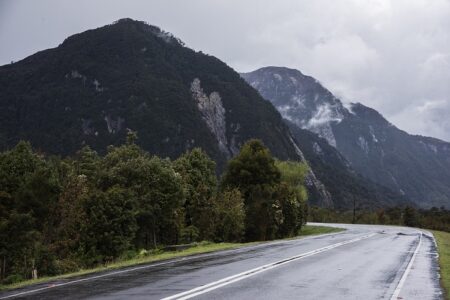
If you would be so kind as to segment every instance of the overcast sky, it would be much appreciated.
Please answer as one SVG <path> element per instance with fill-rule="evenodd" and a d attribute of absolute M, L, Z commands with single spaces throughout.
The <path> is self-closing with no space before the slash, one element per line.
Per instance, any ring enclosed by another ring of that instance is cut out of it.
<path fill-rule="evenodd" d="M 379 110 L 386 118 L 400 128 L 412 133 L 432 136 L 450 141 L 450 0 L 279 0 L 225 0 L 221 1 L 207 0 L 150 1 L 78 0 L 69 1 L 61 0 L 0 0 L 0 65 L 21 59 L 37 51 L 57 46 L 69 35 L 104 25 L 125 17 L 146 21 L 174 34 L 185 42 L 187 46 L 216 56 L 238 71 L 250 71 L 267 65 L 284 66 L 298 69 L 316 78 L 344 101 L 359 102 Z"/>

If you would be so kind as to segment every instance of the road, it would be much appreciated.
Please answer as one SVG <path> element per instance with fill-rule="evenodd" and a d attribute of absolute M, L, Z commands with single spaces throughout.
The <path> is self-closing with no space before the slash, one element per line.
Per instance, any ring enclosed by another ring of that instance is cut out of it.
<path fill-rule="evenodd" d="M 22 289 L 0 293 L 0 299 L 190 299 L 366 299 L 442 299 L 442 292 L 439 283 L 436 246 L 432 235 L 428 232 L 409 228 L 372 225 L 358 225 L 334 224 L 333 226 L 348 229 L 342 233 L 298 239 L 271 242 L 234 250 L 230 250 L 178 259 L 84 277 L 38 285 Z"/>

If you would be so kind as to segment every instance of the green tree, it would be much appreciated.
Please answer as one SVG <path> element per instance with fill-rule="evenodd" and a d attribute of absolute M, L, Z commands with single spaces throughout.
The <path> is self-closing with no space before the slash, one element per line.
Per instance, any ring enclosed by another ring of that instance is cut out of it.
<path fill-rule="evenodd" d="M 38 255 L 43 252 L 36 249 L 45 249 L 51 239 L 51 212 L 56 204 L 60 188 L 57 176 L 42 157 L 34 153 L 29 143 L 19 142 L 15 148 L 0 154 L 0 206 L 3 211 L 0 215 L 0 234 L 2 242 L 0 253 L 3 257 L 1 261 L 2 265 L 1 277 L 7 277 L 11 272 L 28 279 L 34 269 L 39 268 L 38 262 L 42 261 Z"/>
<path fill-rule="evenodd" d="M 307 203 L 306 205 L 307 197 L 307 191 L 305 185 L 305 178 L 308 171 L 308 166 L 304 163 L 288 161 L 276 161 L 276 165 L 280 171 L 282 183 L 280 186 L 278 196 L 283 215 L 283 221 L 280 225 L 280 229 L 279 236 L 281 237 L 297 235 L 302 226 L 306 221 Z"/>
<path fill-rule="evenodd" d="M 99 191 L 95 193 L 85 202 L 86 222 L 81 229 L 80 243 L 85 256 L 85 260 L 90 266 L 94 263 L 111 261 L 119 256 L 126 250 L 130 249 L 136 233 L 137 227 L 135 215 L 135 207 L 130 192 L 118 186 L 113 186 L 105 192 Z"/>
<path fill-rule="evenodd" d="M 239 190 L 237 189 L 233 189 L 231 190 L 225 190 L 217 196 L 216 205 L 216 227 L 215 236 L 216 240 L 223 242 L 240 242 L 243 238 L 245 227 L 245 217 L 244 200 Z"/>
<path fill-rule="evenodd" d="M 136 203 L 136 216 L 139 227 L 136 240 L 136 246 L 149 248 L 152 244 L 154 248 L 158 243 L 176 243 L 183 223 L 183 207 L 184 196 L 181 178 L 175 171 L 170 160 L 151 157 L 135 144 L 129 144 L 123 146 L 110 148 L 101 165 L 102 173 L 100 183 L 102 189 L 117 185 L 130 192 L 130 198 Z"/>
<path fill-rule="evenodd" d="M 181 156 L 173 163 L 176 170 L 182 177 L 186 196 L 186 201 L 184 206 L 185 210 L 185 219 L 186 225 L 189 229 L 189 232 L 195 231 L 194 226 L 198 232 L 197 239 L 202 240 L 211 240 L 214 236 L 215 226 L 214 222 L 215 208 L 214 204 L 217 187 L 217 180 L 215 172 L 215 162 L 209 158 L 207 154 L 197 147 L 189 152 L 187 152 Z"/>
<path fill-rule="evenodd" d="M 222 184 L 223 188 L 237 188 L 242 194 L 244 198 L 246 217 L 245 225 L 246 231 L 245 235 L 247 240 L 262 240 L 273 239 L 276 235 L 278 229 L 276 224 L 280 222 L 280 206 L 277 200 L 276 195 L 278 189 L 281 181 L 281 175 L 269 150 L 258 140 L 250 140 L 242 146 L 239 154 L 229 161 L 223 179 Z"/>
<path fill-rule="evenodd" d="M 404 221 L 404 225 L 411 227 L 418 227 L 420 222 L 419 221 L 419 216 L 416 209 L 412 207 L 408 206 L 406 208 L 405 206 L 403 219 Z"/>

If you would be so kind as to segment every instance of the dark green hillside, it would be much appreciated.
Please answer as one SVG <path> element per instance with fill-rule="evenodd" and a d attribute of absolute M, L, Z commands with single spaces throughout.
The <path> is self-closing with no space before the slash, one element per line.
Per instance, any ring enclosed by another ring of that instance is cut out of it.
<path fill-rule="evenodd" d="M 43 152 L 66 155 L 73 153 L 85 144 L 103 152 L 107 145 L 117 145 L 124 142 L 127 129 L 138 131 L 138 143 L 151 153 L 174 158 L 189 149 L 200 147 L 204 149 L 222 166 L 224 161 L 238 151 L 240 145 L 250 138 L 260 138 L 271 150 L 274 155 L 281 159 L 294 159 L 298 157 L 290 140 L 288 131 L 277 111 L 252 88 L 233 70 L 216 58 L 187 48 L 177 39 L 156 27 L 129 19 L 123 19 L 114 24 L 71 36 L 56 48 L 39 52 L 17 63 L 0 67 L 0 149 L 12 148 L 20 139 L 28 140 Z M 200 97 L 195 100 L 190 86 L 197 77 L 200 81 Z M 206 102 L 205 111 L 201 111 L 198 106 L 200 98 Z"/>

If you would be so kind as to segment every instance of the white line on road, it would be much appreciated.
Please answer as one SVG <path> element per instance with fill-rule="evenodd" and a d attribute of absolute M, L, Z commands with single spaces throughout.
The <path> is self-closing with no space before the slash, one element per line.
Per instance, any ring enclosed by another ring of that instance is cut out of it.
<path fill-rule="evenodd" d="M 401 278 L 391 298 L 391 300 L 397 300 L 399 296 L 401 290 L 412 267 L 414 261 L 420 248 L 422 239 L 422 232 L 420 232 L 419 241 L 417 246 L 406 268 L 406 269 Z"/>
<path fill-rule="evenodd" d="M 88 277 L 61 283 L 57 283 L 35 289 L 25 291 L 1 297 L 0 296 L 0 300 L 13 298 L 15 297 L 27 295 L 46 290 L 55 288 L 93 280 L 105 277 L 113 276 L 119 274 L 126 273 L 149 268 L 181 262 L 218 255 L 218 252 L 222 252 L 230 253 L 248 250 L 249 249 L 253 249 L 270 245 L 285 244 L 289 244 L 294 243 L 299 241 L 303 241 L 313 239 L 319 239 L 328 236 L 335 235 L 339 235 L 345 233 L 345 231 L 335 233 L 331 233 L 314 236 L 307 237 L 303 237 L 298 239 L 286 240 L 273 241 L 250 246 L 245 246 L 240 248 L 220 251 L 215 251 L 210 253 L 206 253 L 181 258 L 177 259 L 173 259 L 159 263 L 147 264 L 141 266 L 130 268 L 125 269 L 94 276 L 90 276 Z"/>
<path fill-rule="evenodd" d="M 173 299 L 181 300 L 188 299 L 211 291 L 230 284 L 247 278 L 280 266 L 301 259 L 320 253 L 345 245 L 369 238 L 377 234 L 376 232 L 371 234 L 365 235 L 357 238 L 341 242 L 324 247 L 288 258 L 268 264 L 231 276 L 222 279 L 187 291 L 164 298 L 161 300 L 175 300 Z"/>

